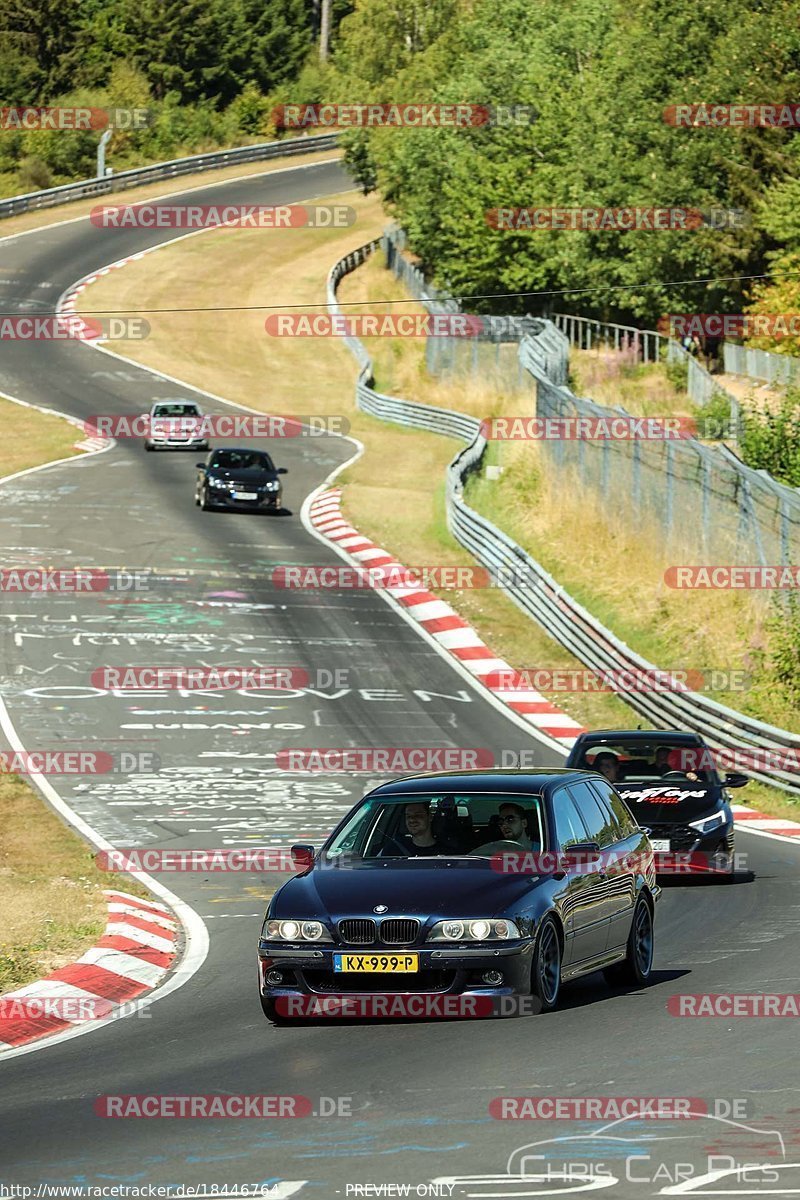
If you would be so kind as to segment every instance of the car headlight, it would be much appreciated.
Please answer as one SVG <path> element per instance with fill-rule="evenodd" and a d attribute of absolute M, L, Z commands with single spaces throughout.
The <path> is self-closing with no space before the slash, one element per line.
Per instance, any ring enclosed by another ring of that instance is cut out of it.
<path fill-rule="evenodd" d="M 295 943 L 302 942 L 332 942 L 332 936 L 321 922 L 314 920 L 266 920 L 262 932 L 262 937 L 269 941 L 282 941 Z"/>
<path fill-rule="evenodd" d="M 229 486 L 228 485 L 227 481 L 211 477 L 208 481 L 209 484 L 212 488 L 225 489 Z"/>
<path fill-rule="evenodd" d="M 520 932 L 515 922 L 504 919 L 453 919 L 437 922 L 431 929 L 426 940 L 450 942 L 467 941 L 497 941 L 520 938 Z"/>
<path fill-rule="evenodd" d="M 726 823 L 727 814 L 722 810 L 711 815 L 696 821 L 692 821 L 688 823 L 690 827 L 704 834 L 711 832 Z"/>
<path fill-rule="evenodd" d="M 270 481 L 265 484 L 265 490 L 273 492 L 278 490 L 280 485 L 278 481 Z"/>

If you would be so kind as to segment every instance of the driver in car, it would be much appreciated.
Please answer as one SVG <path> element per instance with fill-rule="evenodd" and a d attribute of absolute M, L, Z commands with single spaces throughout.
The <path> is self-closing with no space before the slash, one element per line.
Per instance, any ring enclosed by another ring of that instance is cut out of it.
<path fill-rule="evenodd" d="M 411 839 L 392 838 L 381 852 L 381 856 L 397 856 L 400 852 L 412 856 L 432 856 L 447 853 L 437 840 L 432 831 L 432 813 L 428 804 L 420 802 L 412 802 L 405 806 L 404 814 L 406 829 Z"/>
<path fill-rule="evenodd" d="M 499 810 L 499 823 L 503 839 L 518 843 L 523 850 L 533 850 L 533 844 L 527 832 L 525 810 L 519 805 L 512 803 L 504 803 Z"/>
<path fill-rule="evenodd" d="M 683 754 L 679 748 L 673 748 L 666 745 L 656 747 L 655 756 L 655 770 L 657 774 L 662 776 L 668 774 L 684 773 L 687 778 L 694 781 L 699 779 L 698 773 L 690 769 L 681 771 Z"/>

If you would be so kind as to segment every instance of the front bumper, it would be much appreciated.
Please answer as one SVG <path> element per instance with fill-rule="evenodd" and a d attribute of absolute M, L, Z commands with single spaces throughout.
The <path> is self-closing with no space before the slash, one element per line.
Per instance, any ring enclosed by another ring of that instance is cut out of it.
<path fill-rule="evenodd" d="M 297 995 L 313 996 L 348 995 L 470 995 L 493 996 L 526 995 L 530 992 L 533 939 L 526 939 L 509 945 L 480 947 L 473 949 L 453 947 L 392 947 L 393 951 L 418 953 L 419 971 L 412 973 L 343 973 L 333 971 L 333 954 L 344 952 L 376 952 L 370 948 L 337 946 L 321 948 L 280 946 L 261 941 L 259 945 L 259 985 L 263 998 Z M 500 972 L 504 978 L 499 984 L 486 984 L 480 977 L 490 971 Z M 266 983 L 267 972 L 279 970 L 283 978 L 278 984 Z"/>
<path fill-rule="evenodd" d="M 733 854 L 735 837 L 733 818 L 704 835 L 687 825 L 651 825 L 651 840 L 669 840 L 670 851 L 653 851 L 656 870 L 659 875 L 711 874 L 723 869 L 724 859 Z"/>
<path fill-rule="evenodd" d="M 241 511 L 264 510 L 279 510 L 282 505 L 282 492 L 259 493 L 255 500 L 236 500 L 231 493 L 223 489 L 208 488 L 208 495 L 209 503 L 217 507 Z"/>
<path fill-rule="evenodd" d="M 209 443 L 206 437 L 180 439 L 154 436 L 146 440 L 148 440 L 153 449 L 182 449 L 205 450 L 209 450 Z"/>

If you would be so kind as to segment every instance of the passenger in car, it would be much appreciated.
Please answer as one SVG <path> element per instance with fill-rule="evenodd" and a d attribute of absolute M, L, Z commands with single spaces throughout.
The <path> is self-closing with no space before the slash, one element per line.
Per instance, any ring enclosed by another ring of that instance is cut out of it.
<path fill-rule="evenodd" d="M 619 765 L 617 757 L 613 752 L 605 750 L 599 753 L 595 756 L 592 764 L 591 769 L 600 773 L 610 782 L 615 784 L 619 779 Z"/>

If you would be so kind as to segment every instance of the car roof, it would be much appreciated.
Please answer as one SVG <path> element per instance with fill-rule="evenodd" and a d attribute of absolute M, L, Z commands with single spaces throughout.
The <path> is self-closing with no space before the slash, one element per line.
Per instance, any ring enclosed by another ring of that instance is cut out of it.
<path fill-rule="evenodd" d="M 506 769 L 441 772 L 420 774 L 392 780 L 374 789 L 369 795 L 390 797 L 426 793 L 436 790 L 483 792 L 497 794 L 539 794 L 567 779 L 598 776 L 596 772 L 571 768 L 543 768 L 536 770 L 512 770 Z"/>
<path fill-rule="evenodd" d="M 611 743 L 622 740 L 639 741 L 645 743 L 651 743 L 661 741 L 673 744 L 687 744 L 691 745 L 704 744 L 702 736 L 694 732 L 683 730 L 636 730 L 617 729 L 613 730 L 595 730 L 579 735 L 578 742 L 583 745 L 607 742 Z"/>

